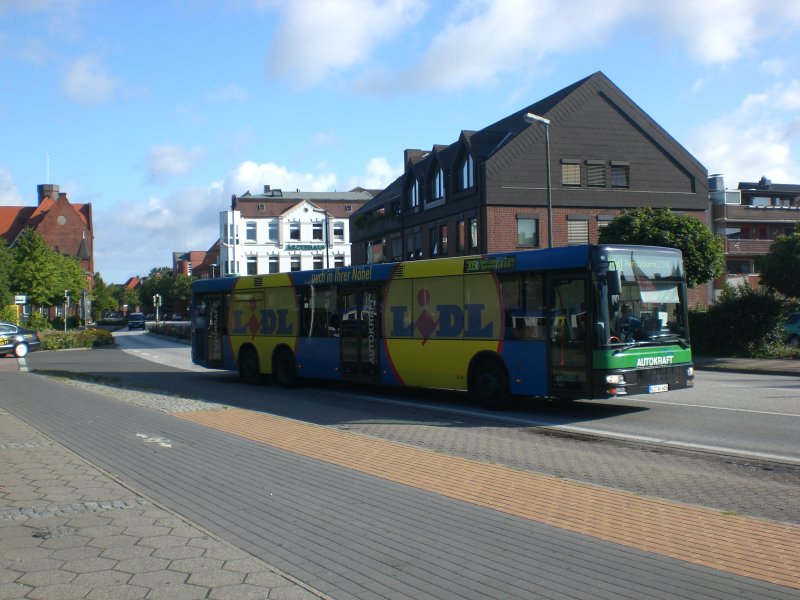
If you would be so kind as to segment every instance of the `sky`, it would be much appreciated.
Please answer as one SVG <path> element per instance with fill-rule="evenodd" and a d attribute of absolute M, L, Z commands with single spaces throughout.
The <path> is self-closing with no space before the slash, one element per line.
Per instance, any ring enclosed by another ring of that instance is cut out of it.
<path fill-rule="evenodd" d="M 93 204 L 95 270 L 110 284 L 172 264 L 172 252 L 209 249 L 218 237 L 219 212 L 230 208 L 231 195 L 263 191 L 263 186 L 302 191 L 347 191 L 357 186 L 382 189 L 403 172 L 403 151 L 456 142 L 461 131 L 480 129 L 600 70 L 705 166 L 710 174 L 722 174 L 727 188 L 765 176 L 775 183 L 800 183 L 800 0 L 432 0 L 0 0 L 0 205 L 37 205 L 37 184 L 53 183 L 74 203 Z"/>

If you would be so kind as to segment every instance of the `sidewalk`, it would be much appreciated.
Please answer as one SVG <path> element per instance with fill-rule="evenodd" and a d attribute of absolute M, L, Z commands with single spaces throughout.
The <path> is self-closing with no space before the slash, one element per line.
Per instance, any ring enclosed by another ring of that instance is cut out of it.
<path fill-rule="evenodd" d="M 65 600 L 76 598 L 98 600 L 210 598 L 226 600 L 249 599 L 307 600 L 327 597 L 292 579 L 272 567 L 135 492 L 5 411 L 0 409 L 0 592 L 0 600 L 44 599 Z"/>
<path fill-rule="evenodd" d="M 747 373 L 765 373 L 790 376 L 800 376 L 800 360 L 786 359 L 729 358 L 705 357 L 695 356 L 693 359 L 696 370 L 711 370 Z"/>

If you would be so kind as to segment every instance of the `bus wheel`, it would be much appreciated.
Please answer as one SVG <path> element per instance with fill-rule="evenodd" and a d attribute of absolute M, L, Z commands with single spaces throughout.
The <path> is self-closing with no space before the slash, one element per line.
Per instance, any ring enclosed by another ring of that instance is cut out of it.
<path fill-rule="evenodd" d="M 485 359 L 478 364 L 472 378 L 472 394 L 475 400 L 489 410 L 505 410 L 510 405 L 508 378 L 504 368 L 497 360 Z"/>
<path fill-rule="evenodd" d="M 291 388 L 295 386 L 297 382 L 296 365 L 293 354 L 288 348 L 279 348 L 275 353 L 273 357 L 272 367 L 273 375 L 278 384 L 285 388 Z"/>
<path fill-rule="evenodd" d="M 252 347 L 246 347 L 240 352 L 238 364 L 240 377 L 245 383 L 253 385 L 261 382 L 261 375 L 259 361 L 257 353 Z"/>

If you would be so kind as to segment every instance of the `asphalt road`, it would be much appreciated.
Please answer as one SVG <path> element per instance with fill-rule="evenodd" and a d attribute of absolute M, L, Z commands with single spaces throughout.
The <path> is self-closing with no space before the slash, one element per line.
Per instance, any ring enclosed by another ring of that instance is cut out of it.
<path fill-rule="evenodd" d="M 399 391 L 378 388 L 334 389 L 350 402 L 391 402 L 421 409 L 444 408 L 451 413 L 524 427 L 547 427 L 568 434 L 601 436 L 679 448 L 685 448 L 800 465 L 800 380 L 794 377 L 697 371 L 695 388 L 648 396 L 635 396 L 600 402 L 551 403 L 533 400 L 518 403 L 514 409 L 500 415 L 489 413 L 474 405 L 462 394 L 423 390 Z M 134 331 L 116 332 L 117 348 L 84 352 L 32 353 L 28 360 L 31 369 L 79 371 L 101 373 L 106 377 L 136 385 L 212 400 L 246 399 L 259 392 L 238 384 L 236 374 L 203 369 L 191 364 L 189 347 L 184 343 Z M 311 383 L 303 389 L 313 394 L 315 386 L 332 389 L 325 384 Z M 273 385 L 269 394 L 279 391 Z"/>

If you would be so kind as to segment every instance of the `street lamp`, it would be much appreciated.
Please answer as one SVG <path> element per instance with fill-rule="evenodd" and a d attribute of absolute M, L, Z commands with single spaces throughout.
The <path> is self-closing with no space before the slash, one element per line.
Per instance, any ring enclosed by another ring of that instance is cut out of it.
<path fill-rule="evenodd" d="M 552 217 L 552 190 L 551 179 L 550 156 L 549 128 L 550 120 L 541 116 L 531 113 L 527 113 L 524 117 L 525 122 L 530 123 L 540 123 L 544 124 L 545 130 L 546 154 L 547 191 L 547 206 L 548 228 L 548 248 L 552 248 L 553 244 Z"/>
<path fill-rule="evenodd" d="M 212 271 L 212 278 L 215 278 L 215 269 L 218 265 L 215 263 L 210 264 Z"/>

